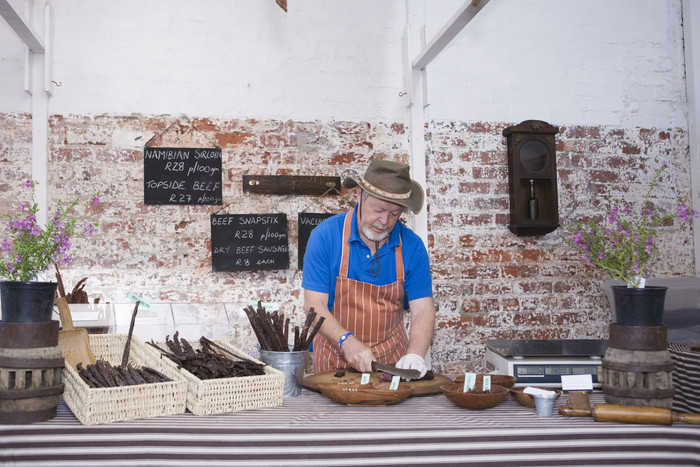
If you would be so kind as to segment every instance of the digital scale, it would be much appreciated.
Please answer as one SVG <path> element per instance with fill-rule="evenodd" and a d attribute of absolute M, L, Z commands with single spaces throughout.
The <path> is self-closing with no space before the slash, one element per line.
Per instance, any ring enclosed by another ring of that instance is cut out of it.
<path fill-rule="evenodd" d="M 599 388 L 600 384 L 597 379 L 597 371 L 608 344 L 608 340 L 592 339 L 553 340 L 543 339 L 526 339 L 524 340 L 486 340 L 487 351 L 484 358 L 485 368 L 489 371 L 495 371 L 502 374 L 508 374 L 517 378 L 516 386 L 530 385 L 561 388 L 561 375 L 592 375 L 593 386 Z"/>

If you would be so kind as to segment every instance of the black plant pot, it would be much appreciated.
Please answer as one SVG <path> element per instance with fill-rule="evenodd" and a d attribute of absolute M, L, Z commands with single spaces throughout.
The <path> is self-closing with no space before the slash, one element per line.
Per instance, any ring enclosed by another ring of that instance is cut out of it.
<path fill-rule="evenodd" d="M 663 316 L 664 304 L 667 287 L 654 286 L 650 286 L 643 288 L 633 288 L 625 286 L 613 286 L 614 305 L 616 320 L 616 324 L 626 326 L 663 326 Z"/>
<path fill-rule="evenodd" d="M 2 314 L 2 323 L 31 323 L 51 321 L 58 282 L 40 282 L 0 281 L 0 306 Z"/>

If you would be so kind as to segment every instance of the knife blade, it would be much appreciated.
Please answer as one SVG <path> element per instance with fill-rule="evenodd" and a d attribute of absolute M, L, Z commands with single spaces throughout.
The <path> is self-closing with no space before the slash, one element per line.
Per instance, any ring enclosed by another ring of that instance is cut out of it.
<path fill-rule="evenodd" d="M 419 379 L 422 373 L 418 370 L 412 369 L 401 369 L 391 365 L 383 364 L 373 361 L 372 364 L 372 370 L 375 372 L 382 371 L 390 374 L 399 376 L 407 380 L 414 379 Z"/>

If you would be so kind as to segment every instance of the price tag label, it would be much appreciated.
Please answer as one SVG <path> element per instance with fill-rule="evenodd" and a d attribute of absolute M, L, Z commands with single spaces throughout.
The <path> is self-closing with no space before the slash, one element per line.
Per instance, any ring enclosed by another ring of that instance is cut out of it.
<path fill-rule="evenodd" d="M 567 391 L 592 391 L 593 389 L 592 374 L 586 374 L 584 375 L 562 375 L 561 378 L 562 386 L 562 390 Z"/>
<path fill-rule="evenodd" d="M 365 385 L 369 383 L 370 381 L 370 374 L 368 373 L 362 373 L 361 378 L 360 384 L 363 385 Z"/>
<path fill-rule="evenodd" d="M 483 378 L 483 392 L 487 393 L 490 392 L 491 386 L 491 376 L 489 375 L 484 375 Z"/>
<path fill-rule="evenodd" d="M 139 297 L 132 292 L 128 292 L 127 295 L 128 298 L 135 302 L 140 302 L 139 306 L 148 309 L 152 308 L 150 304 Z"/>
<path fill-rule="evenodd" d="M 467 392 L 474 389 L 475 388 L 476 378 L 476 374 L 474 373 L 467 373 L 466 372 L 464 381 L 463 392 Z"/>
<path fill-rule="evenodd" d="M 280 303 L 276 302 L 261 302 L 261 306 L 266 310 L 264 311 L 272 312 L 281 310 L 280 309 Z M 254 300 L 249 300 L 248 305 L 254 307 L 252 308 L 257 309 L 258 303 L 258 301 Z"/>
<path fill-rule="evenodd" d="M 399 386 L 400 378 L 400 376 L 394 375 L 392 378 L 389 389 L 392 390 L 397 390 Z"/>

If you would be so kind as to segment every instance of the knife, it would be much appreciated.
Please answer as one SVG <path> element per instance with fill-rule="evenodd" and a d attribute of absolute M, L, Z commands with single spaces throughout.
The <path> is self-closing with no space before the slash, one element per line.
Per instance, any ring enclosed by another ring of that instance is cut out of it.
<path fill-rule="evenodd" d="M 419 379 L 422 373 L 418 370 L 412 369 L 401 369 L 391 365 L 383 364 L 373 361 L 372 364 L 372 371 L 376 372 L 381 371 L 388 373 L 392 375 L 396 375 L 401 377 L 407 380 L 412 379 Z"/>

